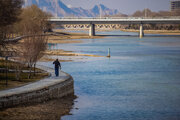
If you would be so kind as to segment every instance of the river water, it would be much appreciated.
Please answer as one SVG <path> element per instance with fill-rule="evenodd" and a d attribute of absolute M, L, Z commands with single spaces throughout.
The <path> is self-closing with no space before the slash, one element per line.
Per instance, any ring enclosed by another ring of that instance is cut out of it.
<path fill-rule="evenodd" d="M 74 107 L 71 111 L 71 115 L 67 115 L 62 118 L 62 120 L 180 120 L 180 36 L 147 35 L 143 38 L 140 39 L 135 33 L 129 33 L 118 31 L 112 31 L 110 32 L 99 32 L 96 34 L 102 34 L 111 35 L 104 38 L 96 39 L 83 39 L 84 43 L 68 44 L 56 44 L 53 49 L 62 49 L 79 53 L 92 54 L 106 56 L 109 47 L 111 50 L 111 58 L 101 57 L 60 57 L 64 59 L 75 60 L 72 62 L 66 62 L 62 63 L 62 69 L 74 77 L 75 93 L 78 97 L 75 101 Z M 53 68 L 53 64 L 49 61 L 46 65 Z M 57 59 L 57 56 L 53 57 Z"/>

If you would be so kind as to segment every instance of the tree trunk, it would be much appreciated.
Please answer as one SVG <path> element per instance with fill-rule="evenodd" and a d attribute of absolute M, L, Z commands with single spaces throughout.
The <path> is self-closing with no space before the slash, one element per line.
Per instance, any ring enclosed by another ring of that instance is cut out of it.
<path fill-rule="evenodd" d="M 36 62 L 34 65 L 34 75 L 35 77 L 36 69 Z"/>
<path fill-rule="evenodd" d="M 31 79 L 31 77 L 32 65 L 28 66 L 30 67 L 29 70 L 28 80 L 29 79 Z"/>
<path fill-rule="evenodd" d="M 19 70 L 19 66 L 17 66 L 16 69 L 16 80 L 19 81 L 20 81 L 20 77 Z"/>

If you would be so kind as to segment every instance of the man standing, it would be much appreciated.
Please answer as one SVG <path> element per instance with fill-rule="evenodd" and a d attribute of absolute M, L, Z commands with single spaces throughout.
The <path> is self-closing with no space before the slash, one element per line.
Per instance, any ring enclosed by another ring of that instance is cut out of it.
<path fill-rule="evenodd" d="M 58 76 L 59 76 L 59 67 L 61 70 L 61 65 L 59 61 L 58 60 L 57 58 L 53 63 L 54 65 L 55 63 L 55 75 Z"/>

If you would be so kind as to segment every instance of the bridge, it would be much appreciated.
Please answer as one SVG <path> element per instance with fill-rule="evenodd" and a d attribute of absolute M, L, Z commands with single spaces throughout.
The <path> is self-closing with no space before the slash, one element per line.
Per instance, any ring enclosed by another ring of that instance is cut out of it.
<path fill-rule="evenodd" d="M 89 36 L 94 36 L 95 34 L 95 24 L 139 24 L 140 28 L 139 29 L 139 36 L 142 37 L 144 36 L 143 25 L 144 24 L 180 24 L 180 17 L 170 17 L 154 18 L 150 18 L 134 17 L 118 18 L 114 18 L 107 17 L 103 18 L 51 18 L 48 20 L 50 23 L 59 24 L 59 25 L 64 24 L 88 24 L 90 25 L 89 30 Z"/>

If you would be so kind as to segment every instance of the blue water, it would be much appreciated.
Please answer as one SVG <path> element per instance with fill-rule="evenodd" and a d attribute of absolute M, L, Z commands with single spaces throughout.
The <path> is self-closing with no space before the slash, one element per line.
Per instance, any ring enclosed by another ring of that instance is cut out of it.
<path fill-rule="evenodd" d="M 62 63 L 63 69 L 66 72 L 72 75 L 74 79 L 75 93 L 78 97 L 75 101 L 74 109 L 71 110 L 72 115 L 68 115 L 61 118 L 64 120 L 180 120 L 180 36 L 147 35 L 141 39 L 136 36 L 136 33 L 128 33 L 117 31 L 113 31 L 111 32 L 98 32 L 98 34 L 106 34 L 113 35 L 99 39 L 83 39 L 84 43 L 68 44 L 56 44 L 53 49 L 63 49 L 80 53 L 92 54 L 106 56 L 108 48 L 111 48 L 111 58 L 102 57 L 98 58 L 90 57 L 86 57 L 78 58 L 74 57 L 75 61 Z M 46 65 L 53 67 L 52 63 L 46 63 Z"/>

